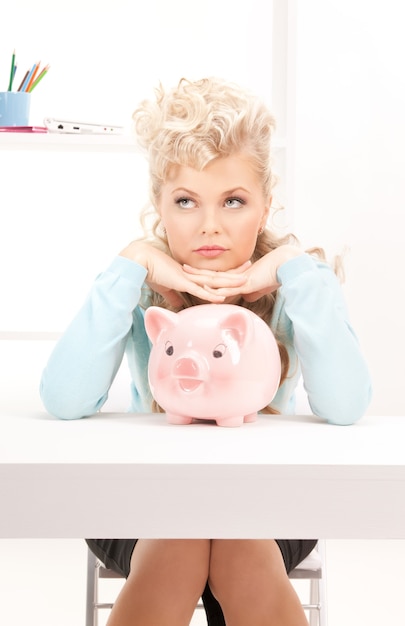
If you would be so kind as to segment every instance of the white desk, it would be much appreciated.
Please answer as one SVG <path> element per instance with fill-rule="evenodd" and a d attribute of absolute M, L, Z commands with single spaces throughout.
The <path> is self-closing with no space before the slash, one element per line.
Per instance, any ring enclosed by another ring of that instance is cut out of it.
<path fill-rule="evenodd" d="M 227 429 L 204 423 L 182 426 L 168 425 L 162 415 L 102 414 L 82 420 L 66 422 L 39 413 L 31 415 L 0 415 L 0 538 L 106 537 L 329 538 L 374 539 L 405 538 L 405 417 L 370 417 L 351 427 L 331 426 L 311 417 L 285 417 L 261 416 L 257 422 L 234 429 Z"/>

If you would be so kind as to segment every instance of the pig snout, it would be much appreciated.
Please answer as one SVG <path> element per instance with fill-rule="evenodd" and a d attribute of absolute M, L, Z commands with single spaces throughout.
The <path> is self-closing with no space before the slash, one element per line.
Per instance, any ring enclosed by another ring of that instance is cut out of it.
<path fill-rule="evenodd" d="M 182 390 L 186 392 L 190 392 L 196 390 L 204 381 L 203 369 L 196 359 L 189 357 L 178 358 L 175 363 L 173 372 Z"/>

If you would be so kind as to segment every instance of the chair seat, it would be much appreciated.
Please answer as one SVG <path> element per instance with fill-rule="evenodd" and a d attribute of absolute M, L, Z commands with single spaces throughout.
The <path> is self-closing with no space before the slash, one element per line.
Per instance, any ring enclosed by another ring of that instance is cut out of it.
<path fill-rule="evenodd" d="M 297 565 L 295 569 L 316 570 L 320 569 L 322 566 L 322 560 L 319 553 L 315 547 L 310 554 L 300 563 Z"/>
<path fill-rule="evenodd" d="M 103 563 L 99 562 L 99 569 L 98 574 L 99 578 L 106 578 L 110 579 L 113 578 L 122 579 L 123 577 L 122 575 L 110 569 L 107 569 Z"/>
<path fill-rule="evenodd" d="M 303 560 L 303 561 L 296 566 L 296 568 L 289 573 L 289 578 L 293 579 L 308 578 L 313 578 L 322 579 L 322 560 L 320 555 L 316 548 Z"/>

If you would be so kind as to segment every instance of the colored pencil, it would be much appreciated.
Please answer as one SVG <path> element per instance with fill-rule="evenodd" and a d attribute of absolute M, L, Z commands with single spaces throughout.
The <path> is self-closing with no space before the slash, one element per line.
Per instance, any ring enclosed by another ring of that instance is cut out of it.
<path fill-rule="evenodd" d="M 14 74 L 15 58 L 15 51 L 14 49 L 12 56 L 11 68 L 10 75 L 8 90 L 9 91 L 11 91 L 14 78 Z"/>
<path fill-rule="evenodd" d="M 40 63 L 41 62 L 39 62 L 35 64 L 35 68 L 25 88 L 25 91 L 28 92 L 30 91 L 31 86 L 33 83 L 35 79 L 37 73 L 39 69 Z"/>
<path fill-rule="evenodd" d="M 34 64 L 29 72 L 29 73 L 23 85 L 21 90 L 24 91 L 26 91 L 26 88 L 34 71 L 37 64 Z"/>
<path fill-rule="evenodd" d="M 31 92 L 45 75 L 49 69 L 50 65 L 48 64 L 49 65 L 45 66 L 41 72 L 31 85 L 28 91 Z"/>
<path fill-rule="evenodd" d="M 23 78 L 17 91 L 21 91 L 24 84 L 29 73 L 29 70 L 27 70 L 26 74 L 24 76 L 24 78 Z"/>

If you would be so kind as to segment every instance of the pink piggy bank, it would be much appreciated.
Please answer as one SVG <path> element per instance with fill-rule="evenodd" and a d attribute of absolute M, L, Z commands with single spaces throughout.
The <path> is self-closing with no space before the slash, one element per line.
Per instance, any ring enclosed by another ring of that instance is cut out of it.
<path fill-rule="evenodd" d="M 160 307 L 151 307 L 145 311 L 145 324 L 147 333 L 153 345 L 150 356 L 148 370 L 150 388 L 155 399 L 164 410 L 170 423 L 189 424 L 194 418 L 215 420 L 219 426 L 237 426 L 256 420 L 257 412 L 271 402 L 279 386 L 281 367 L 279 351 L 274 335 L 263 320 L 247 309 L 236 305 L 220 304 L 206 304 L 187 308 L 176 314 Z"/>

